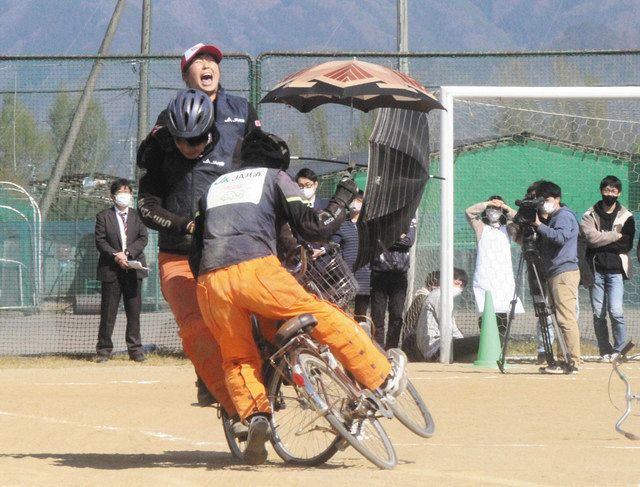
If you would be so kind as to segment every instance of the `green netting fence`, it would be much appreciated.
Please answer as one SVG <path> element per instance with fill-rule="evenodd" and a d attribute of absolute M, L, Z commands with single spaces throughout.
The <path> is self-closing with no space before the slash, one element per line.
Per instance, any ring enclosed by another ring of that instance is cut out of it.
<path fill-rule="evenodd" d="M 179 56 L 128 56 L 101 57 L 102 70 L 78 139 L 55 194 L 54 203 L 43 222 L 32 205 L 39 202 L 50 183 L 50 175 L 95 57 L 0 57 L 0 180 L 20 185 L 30 196 L 0 184 L 0 354 L 91 353 L 95 346 L 98 325 L 99 283 L 94 279 L 97 254 L 93 240 L 94 214 L 109 205 L 108 186 L 114 177 L 136 178 L 135 160 L 139 122 L 147 132 L 174 92 L 183 86 L 179 70 Z M 579 214 L 597 200 L 597 182 L 606 174 L 618 174 L 624 185 L 623 201 L 635 212 L 640 211 L 637 167 L 639 104 L 634 101 L 599 102 L 533 101 L 507 104 L 497 99 L 478 102 L 461 102 L 456 108 L 456 264 L 473 274 L 475 241 L 464 217 L 464 208 L 496 192 L 512 203 L 534 179 L 550 178 L 562 186 L 566 202 Z M 410 75 L 435 90 L 442 85 L 594 86 L 640 85 L 640 51 L 571 53 L 413 54 L 406 57 Z M 258 105 L 263 127 L 284 137 L 298 156 L 345 159 L 350 154 L 366 162 L 368 136 L 376 114 L 356 113 L 351 124 L 348 106 L 324 106 L 304 115 L 284 105 Z M 328 60 L 358 58 L 392 67 L 400 61 L 395 53 L 265 53 L 254 59 L 245 55 L 226 55 L 222 65 L 222 85 L 232 93 L 257 101 L 280 79 L 304 67 Z M 145 344 L 161 349 L 180 351 L 175 322 L 160 293 L 157 274 L 156 235 L 152 231 L 146 253 L 152 270 L 143 287 L 142 337 Z M 420 212 L 415 272 L 416 287 L 439 263 L 439 185 L 433 179 L 427 186 Z M 476 332 L 472 292 L 466 291 L 458 308 L 458 323 L 467 334 Z M 430 113 L 432 173 L 438 174 L 438 113 Z M 593 339 L 587 294 L 582 289 L 580 297 L 581 330 L 585 339 Z M 625 305 L 633 323 L 640 298 L 636 277 L 628 284 Z M 124 350 L 124 313 L 120 311 L 114 337 L 116 348 Z M 145 89 L 150 100 L 147 120 L 138 120 L 138 100 Z M 519 318 L 517 330 L 524 335 L 532 334 L 533 321 L 529 313 Z M 149 85 L 143 88 L 139 81 L 140 66 L 145 62 L 149 65 Z M 330 192 L 333 181 L 330 175 L 323 179 L 323 191 Z M 294 170 L 307 163 L 292 163 Z M 520 252 L 514 247 L 514 262 Z"/>

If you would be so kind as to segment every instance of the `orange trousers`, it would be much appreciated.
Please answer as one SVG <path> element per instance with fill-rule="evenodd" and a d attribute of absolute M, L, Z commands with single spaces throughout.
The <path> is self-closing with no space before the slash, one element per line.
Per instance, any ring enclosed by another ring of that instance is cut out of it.
<path fill-rule="evenodd" d="M 270 406 L 261 375 L 262 359 L 253 339 L 250 318 L 251 312 L 271 320 L 287 319 L 306 313 L 312 313 L 319 322 L 311 334 L 317 340 L 328 345 L 336 357 L 354 376 L 365 387 L 373 389 L 381 385 L 392 369 L 387 358 L 373 343 L 366 333 L 356 322 L 337 307 L 310 294 L 285 270 L 274 255 L 240 263 L 202 275 L 198 279 L 198 301 L 205 321 L 220 345 L 222 361 L 227 387 L 241 420 L 257 412 L 270 413 Z"/>
<path fill-rule="evenodd" d="M 160 251 L 158 257 L 162 295 L 170 306 L 178 326 L 184 352 L 191 361 L 197 373 L 209 390 L 217 399 L 229 415 L 233 416 L 236 411 L 225 384 L 224 374 L 221 366 L 222 360 L 219 346 L 212 333 L 205 323 L 200 313 L 196 295 L 196 282 L 190 269 L 186 255 L 173 254 Z"/>

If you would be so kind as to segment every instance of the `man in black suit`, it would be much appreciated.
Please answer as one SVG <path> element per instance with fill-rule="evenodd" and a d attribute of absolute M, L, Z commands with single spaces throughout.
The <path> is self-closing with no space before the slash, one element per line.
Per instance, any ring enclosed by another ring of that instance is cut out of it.
<path fill-rule="evenodd" d="M 128 261 L 139 261 L 143 268 L 147 266 L 143 252 L 148 240 L 148 232 L 146 226 L 141 222 L 137 212 L 129 207 L 134 199 L 131 185 L 127 179 L 118 179 L 111 184 L 111 197 L 115 205 L 96 214 L 95 238 L 96 246 L 100 254 L 97 269 L 97 279 L 101 281 L 101 315 L 97 347 L 97 363 L 108 362 L 113 349 L 112 336 L 121 295 L 123 296 L 127 322 L 125 338 L 130 359 L 140 363 L 147 359 L 143 352 L 140 331 L 141 290 L 142 278 L 146 276 L 146 271 L 142 269 L 135 270 L 130 267 Z"/>

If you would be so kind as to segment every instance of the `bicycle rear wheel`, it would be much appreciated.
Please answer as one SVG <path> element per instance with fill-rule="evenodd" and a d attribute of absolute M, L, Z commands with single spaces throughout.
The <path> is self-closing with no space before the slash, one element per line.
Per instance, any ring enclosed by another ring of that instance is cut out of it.
<path fill-rule="evenodd" d="M 367 408 L 364 414 L 355 410 L 358 405 L 359 398 L 353 396 L 349 389 L 335 373 L 327 365 L 323 360 L 310 353 L 301 352 L 298 359 L 304 375 L 305 384 L 313 388 L 318 395 L 327 405 L 329 410 L 325 417 L 328 422 L 338 431 L 347 442 L 366 458 L 380 468 L 385 469 L 393 468 L 398 463 L 395 450 L 386 432 L 371 410 Z"/>
<path fill-rule="evenodd" d="M 327 424 L 323 416 L 318 414 L 308 398 L 298 390 L 291 381 L 277 373 L 273 373 L 268 385 L 268 395 L 272 408 L 272 435 L 271 440 L 274 450 L 285 462 L 302 466 L 316 466 L 326 462 L 338 451 L 342 438 L 337 431 Z"/>
<path fill-rule="evenodd" d="M 435 430 L 435 424 L 431 415 L 425 403 L 413 384 L 408 379 L 405 391 L 392 402 L 389 405 L 395 416 L 403 425 L 416 434 L 422 437 L 428 438 L 432 436 Z"/>

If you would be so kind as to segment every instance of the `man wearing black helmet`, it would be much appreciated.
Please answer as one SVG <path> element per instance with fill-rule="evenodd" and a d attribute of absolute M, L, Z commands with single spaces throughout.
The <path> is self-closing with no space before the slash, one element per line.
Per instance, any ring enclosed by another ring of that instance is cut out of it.
<path fill-rule="evenodd" d="M 213 45 L 198 44 L 184 52 L 181 61 L 182 77 L 187 87 L 196 90 L 191 96 L 198 97 L 198 106 L 208 113 L 210 125 L 206 127 L 197 124 L 181 127 L 167 119 L 172 105 L 160 114 L 154 128 L 138 149 L 137 160 L 138 166 L 145 171 L 139 183 L 139 210 L 144 223 L 151 228 L 159 231 L 159 263 L 162 291 L 175 316 L 185 353 L 193 363 L 198 375 L 198 403 L 208 406 L 213 400 L 207 390 L 212 392 L 224 407 L 232 408 L 220 370 L 219 349 L 198 311 L 195 290 L 195 282 L 189 268 L 187 256 L 190 246 L 196 204 L 201 195 L 219 175 L 230 170 L 236 145 L 251 128 L 260 125 L 256 113 L 247 100 L 241 97 L 226 94 L 219 82 L 222 53 Z M 209 100 L 208 104 L 201 99 L 203 92 Z"/>
<path fill-rule="evenodd" d="M 335 194 L 325 209 L 317 212 L 310 208 L 295 182 L 286 173 L 290 158 L 287 143 L 275 136 L 256 129 L 245 137 L 241 149 L 242 169 L 222 175 L 213 183 L 201 201 L 196 227 L 195 245 L 201 252 L 198 268 L 198 301 L 202 315 L 220 345 L 226 382 L 239 416 L 249 427 L 244 459 L 248 464 L 260 464 L 265 462 L 271 408 L 261 376 L 261 357 L 253 338 L 250 316 L 253 312 L 269 320 L 287 319 L 311 313 L 318 321 L 311 335 L 329 347 L 338 359 L 364 386 L 383 394 L 400 395 L 406 384 L 406 358 L 400 350 L 390 351 L 388 358 L 376 347 L 363 329 L 339 308 L 308 293 L 281 264 L 276 256 L 276 240 L 283 221 L 289 222 L 293 230 L 309 241 L 327 240 L 338 228 L 345 218 L 349 204 L 359 191 L 352 179 L 339 181 Z"/>

